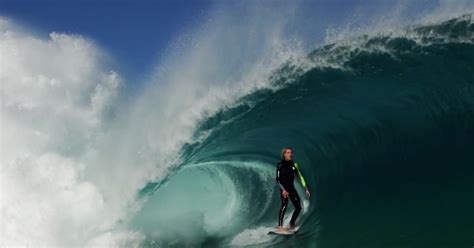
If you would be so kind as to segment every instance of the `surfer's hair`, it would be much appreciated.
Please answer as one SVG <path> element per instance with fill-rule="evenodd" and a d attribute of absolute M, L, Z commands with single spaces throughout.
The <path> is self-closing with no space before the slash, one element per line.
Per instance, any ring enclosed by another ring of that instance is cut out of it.
<path fill-rule="evenodd" d="M 284 147 L 281 152 L 281 158 L 284 159 L 285 158 L 284 155 L 287 149 L 288 150 L 293 150 L 291 147 L 287 146 L 288 147 Z"/>

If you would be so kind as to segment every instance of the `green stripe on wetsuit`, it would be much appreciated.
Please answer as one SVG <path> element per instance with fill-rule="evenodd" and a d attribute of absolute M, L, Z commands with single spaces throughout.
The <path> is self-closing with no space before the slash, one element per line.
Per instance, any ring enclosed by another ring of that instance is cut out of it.
<path fill-rule="evenodd" d="M 306 188 L 306 182 L 302 174 L 299 169 L 298 165 L 299 164 L 295 162 L 294 164 L 300 179 L 301 183 L 304 188 Z"/>

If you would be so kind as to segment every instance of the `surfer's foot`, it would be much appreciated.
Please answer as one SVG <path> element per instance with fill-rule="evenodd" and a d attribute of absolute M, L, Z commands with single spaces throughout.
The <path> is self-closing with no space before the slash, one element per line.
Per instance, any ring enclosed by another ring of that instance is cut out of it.
<path fill-rule="evenodd" d="M 291 223 L 288 229 L 289 231 L 293 231 L 298 227 L 295 225 L 291 225 Z"/>
<path fill-rule="evenodd" d="M 278 226 L 277 229 L 279 231 L 286 231 L 284 232 L 288 231 L 288 228 L 286 228 L 282 226 Z"/>

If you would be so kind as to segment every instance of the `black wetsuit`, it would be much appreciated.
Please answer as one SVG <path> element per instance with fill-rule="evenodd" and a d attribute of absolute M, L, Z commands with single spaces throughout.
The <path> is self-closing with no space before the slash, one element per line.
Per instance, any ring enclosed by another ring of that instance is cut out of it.
<path fill-rule="evenodd" d="M 300 198 L 295 188 L 293 183 L 295 175 L 298 169 L 295 166 L 293 160 L 286 160 L 282 159 L 277 165 L 276 180 L 280 187 L 281 207 L 279 213 L 279 226 L 282 226 L 285 213 L 288 204 L 288 197 L 292 201 L 295 209 L 293 213 L 290 221 L 290 225 L 295 225 L 295 222 L 301 210 L 301 203 Z M 285 199 L 282 194 L 284 188 L 290 195 Z"/>

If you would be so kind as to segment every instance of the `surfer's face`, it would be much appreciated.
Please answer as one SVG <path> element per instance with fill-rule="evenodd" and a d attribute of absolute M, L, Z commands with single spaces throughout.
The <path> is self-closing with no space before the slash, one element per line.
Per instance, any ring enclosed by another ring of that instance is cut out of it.
<path fill-rule="evenodd" d="M 284 156 L 285 160 L 291 160 L 292 158 L 292 151 L 291 149 L 287 149 L 286 151 L 285 149 Z"/>

